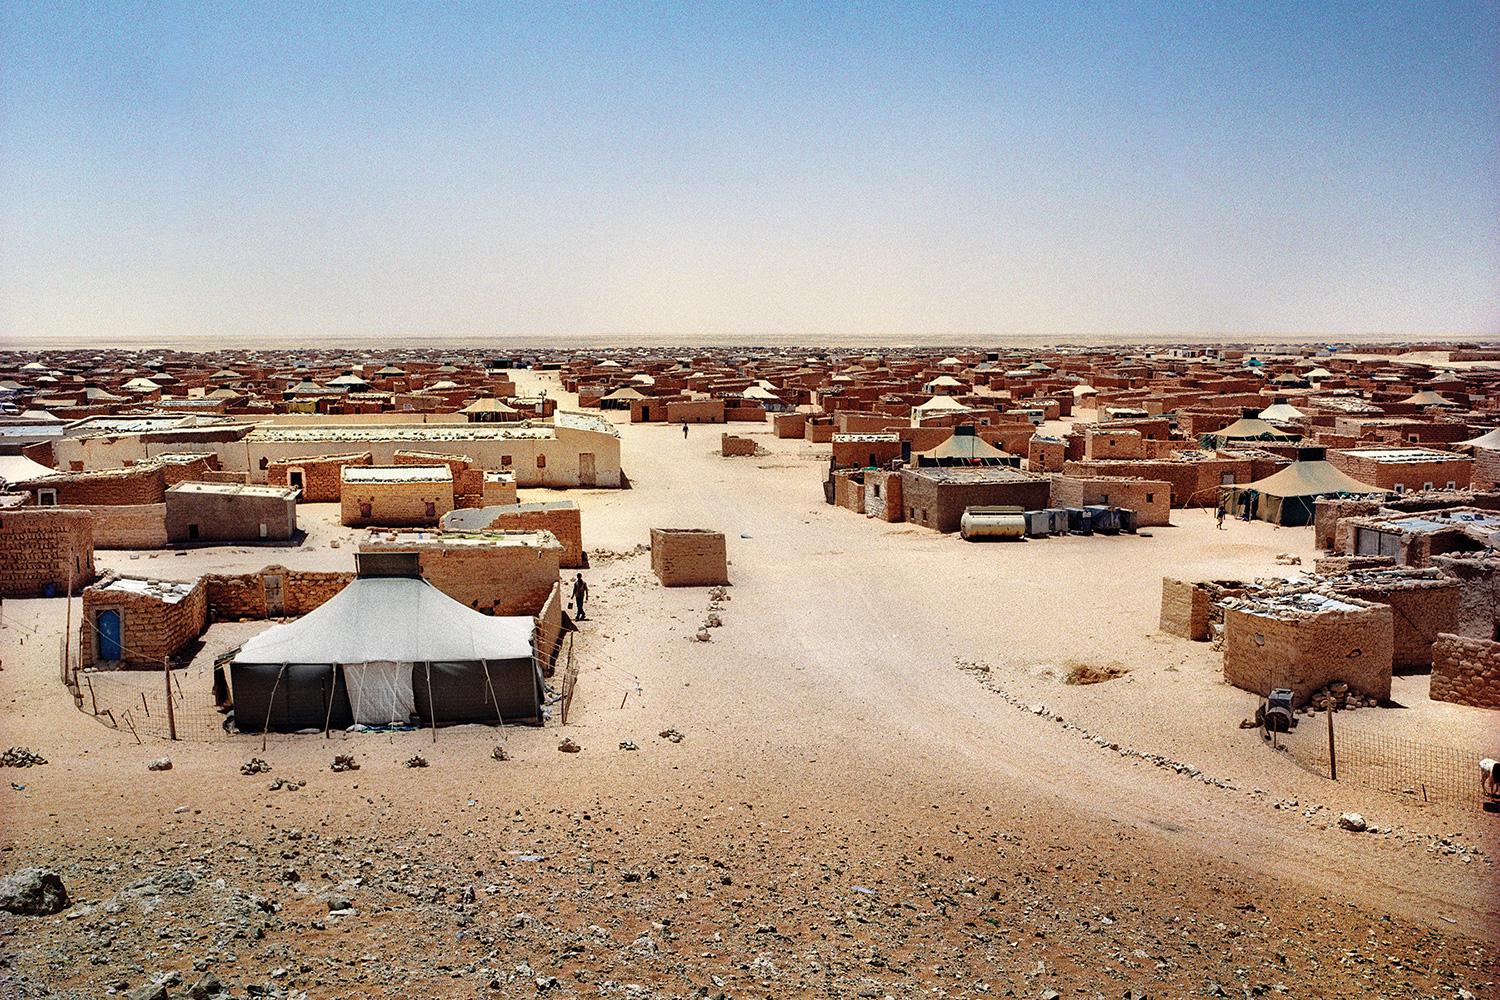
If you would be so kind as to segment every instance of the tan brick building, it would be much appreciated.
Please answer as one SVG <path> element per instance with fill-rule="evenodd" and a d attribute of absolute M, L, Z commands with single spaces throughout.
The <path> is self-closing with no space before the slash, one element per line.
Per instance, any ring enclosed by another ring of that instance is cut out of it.
<path fill-rule="evenodd" d="M 581 511 L 572 500 L 493 506 L 455 511 L 441 520 L 444 531 L 467 532 L 498 530 L 527 531 L 549 531 L 563 546 L 561 566 L 565 568 L 584 568 L 587 564 L 581 534 Z"/>
<path fill-rule="evenodd" d="M 443 516 L 453 509 L 453 480 L 448 466 L 397 465 L 387 466 L 349 466 L 341 469 L 341 522 L 347 526 L 435 526 Z"/>
<path fill-rule="evenodd" d="M 1293 690 L 1295 706 L 1305 704 L 1313 692 L 1331 683 L 1344 682 L 1359 693 L 1384 700 L 1390 697 L 1393 660 L 1393 614 L 1390 606 L 1348 598 L 1335 598 L 1307 592 L 1261 599 L 1225 610 L 1224 678 L 1228 683 L 1262 696 L 1274 688 L 1285 687 Z"/>
<path fill-rule="evenodd" d="M 76 591 L 91 582 L 95 576 L 93 535 L 94 515 L 88 511 L 56 508 L 9 508 L 0 511 L 0 597 L 38 597 L 50 590 L 58 594 L 65 594 L 70 578 Z"/>
<path fill-rule="evenodd" d="M 1434 489 L 1464 489 L 1470 486 L 1473 460 L 1467 456 L 1425 448 L 1409 447 L 1375 447 L 1331 450 L 1327 455 L 1328 461 L 1341 471 L 1361 482 L 1398 493 Z"/>
<path fill-rule="evenodd" d="M 301 501 L 311 503 L 340 501 L 342 488 L 341 471 L 345 465 L 373 465 L 370 451 L 339 455 L 294 457 L 269 461 L 266 471 L 266 481 L 268 485 L 292 488 L 301 490 Z"/>
<path fill-rule="evenodd" d="M 207 624 L 207 602 L 203 581 L 181 582 L 112 577 L 86 589 L 82 596 L 83 611 L 79 645 L 80 662 L 84 668 L 104 665 L 141 669 L 161 669 L 163 664 L 199 638 Z"/>
<path fill-rule="evenodd" d="M 292 488 L 254 485 L 183 482 L 167 490 L 165 520 L 168 540 L 175 543 L 200 542 L 290 541 L 297 533 L 296 511 L 298 491 Z"/>
<path fill-rule="evenodd" d="M 1134 511 L 1137 516 L 1137 524 L 1142 527 L 1165 526 L 1170 525 L 1170 510 L 1171 484 L 1165 481 L 1106 477 L 1084 477 L 1055 473 L 1051 478 L 1050 507 L 1079 507 L 1093 505 L 1110 505 Z"/>
<path fill-rule="evenodd" d="M 422 576 L 447 595 L 482 613 L 501 616 L 538 615 L 559 581 L 563 547 L 549 531 L 490 531 L 471 533 L 374 530 L 360 546 L 360 551 L 417 552 Z"/>

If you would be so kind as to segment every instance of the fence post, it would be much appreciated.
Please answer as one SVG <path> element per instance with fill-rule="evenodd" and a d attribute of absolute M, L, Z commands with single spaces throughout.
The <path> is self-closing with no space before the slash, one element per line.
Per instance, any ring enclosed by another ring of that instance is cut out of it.
<path fill-rule="evenodd" d="M 1328 746 L 1330 773 L 1331 780 L 1338 781 L 1333 715 L 1334 717 L 1334 703 L 1331 696 L 1326 703 Z"/>
<path fill-rule="evenodd" d="M 177 737 L 175 722 L 175 712 L 169 661 L 165 657 L 162 662 L 163 666 L 166 703 L 167 720 L 170 740 L 175 741 Z"/>

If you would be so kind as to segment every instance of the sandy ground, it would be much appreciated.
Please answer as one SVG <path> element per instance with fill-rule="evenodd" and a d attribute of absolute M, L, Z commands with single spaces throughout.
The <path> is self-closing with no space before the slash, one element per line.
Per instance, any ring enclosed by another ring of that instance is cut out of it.
<path fill-rule="evenodd" d="M 861 517 L 822 503 L 823 449 L 753 429 L 767 455 L 720 459 L 716 427 L 622 426 L 630 491 L 569 491 L 582 507 L 593 599 L 575 650 L 583 668 L 569 726 L 537 729 L 462 727 L 431 733 L 297 737 L 141 744 L 80 714 L 54 677 L 64 601 L 6 601 L 0 690 L 5 744 L 27 745 L 50 759 L 45 767 L 6 771 L 0 869 L 43 863 L 62 871 L 78 903 L 69 916 L 0 919 L 0 992 L 97 996 L 177 971 L 185 986 L 210 971 L 227 984 L 316 997 L 395 996 L 1104 996 L 1108 995 L 1493 996 L 1500 921 L 1495 816 L 1323 779 L 1291 765 L 1237 726 L 1255 700 L 1221 683 L 1216 651 L 1155 632 L 1162 575 L 1254 578 L 1288 573 L 1277 554 L 1313 559 L 1311 531 L 1233 522 L 1221 532 L 1205 512 L 1181 512 L 1147 537 L 1069 538 L 987 546 Z M 321 504 L 298 511 L 309 537 L 298 549 L 218 548 L 176 554 L 101 553 L 100 567 L 171 578 L 259 567 L 348 568 L 355 537 Z M 650 526 L 710 527 L 727 533 L 732 584 L 709 643 L 693 641 L 711 606 L 707 590 L 657 587 L 644 548 Z M 1348 723 L 1481 752 L 1495 738 L 1494 714 L 1426 701 L 1425 678 L 1398 679 L 1397 708 L 1349 713 Z M 1076 687 L 1059 679 L 1075 663 L 1125 670 L 1115 681 Z M 265 626 L 235 624 L 210 630 L 206 657 Z M 1390 834 L 1348 834 L 1333 824 L 1340 810 L 1357 810 Z M 329 773 L 334 752 L 357 754 L 360 771 Z M 240 763 L 264 756 L 272 774 L 242 778 Z M 1184 764 L 1174 769 L 1111 748 L 1126 747 Z M 294 794 L 268 788 L 277 776 L 308 783 Z M 145 761 L 165 753 L 175 768 L 148 774 Z M 578 755 L 556 752 L 563 735 L 583 745 Z M 431 767 L 401 767 L 417 751 Z M 503 741 L 513 760 L 490 759 Z"/>

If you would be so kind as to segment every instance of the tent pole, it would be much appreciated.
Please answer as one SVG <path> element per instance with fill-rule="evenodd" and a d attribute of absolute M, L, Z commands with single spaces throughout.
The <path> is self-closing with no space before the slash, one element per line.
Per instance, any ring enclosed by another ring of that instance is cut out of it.
<path fill-rule="evenodd" d="M 429 698 L 429 711 L 430 723 L 432 730 L 432 743 L 436 744 L 436 730 L 435 705 L 433 701 L 431 681 L 431 660 L 425 663 L 427 676 L 427 686 Z"/>
<path fill-rule="evenodd" d="M 482 667 L 485 673 L 487 687 L 490 697 L 496 708 L 497 716 L 497 722 L 503 731 L 504 725 L 502 712 L 498 702 L 498 698 L 494 690 L 488 666 L 488 660 L 481 660 Z"/>
<path fill-rule="evenodd" d="M 337 680 L 340 668 L 338 664 L 332 664 L 332 684 L 325 712 L 325 739 L 331 739 L 331 713 L 334 699 L 336 695 L 337 685 Z"/>
<path fill-rule="evenodd" d="M 268 706 L 262 732 L 262 752 L 266 750 L 268 734 L 269 721 L 274 704 L 274 696 L 280 680 L 286 669 L 287 664 L 283 663 L 273 684 L 272 690 L 268 699 Z"/>

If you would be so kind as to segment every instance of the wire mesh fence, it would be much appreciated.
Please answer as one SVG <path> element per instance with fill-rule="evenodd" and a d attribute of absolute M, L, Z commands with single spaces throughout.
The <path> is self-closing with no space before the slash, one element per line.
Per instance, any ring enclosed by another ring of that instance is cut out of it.
<path fill-rule="evenodd" d="M 1331 745 L 1326 712 L 1301 716 L 1299 725 L 1290 732 L 1277 734 L 1276 745 L 1300 766 L 1324 777 L 1425 801 L 1477 803 L 1482 797 L 1477 757 L 1471 752 L 1340 723 L 1339 713 L 1334 713 Z"/>
<path fill-rule="evenodd" d="M 211 742 L 230 739 L 233 733 L 226 724 L 227 716 L 216 697 L 211 668 L 191 668 L 151 671 L 124 670 L 112 671 L 84 671 L 76 674 L 80 709 L 89 712 L 101 722 L 143 740 L 147 738 L 174 739 L 198 742 Z"/>

